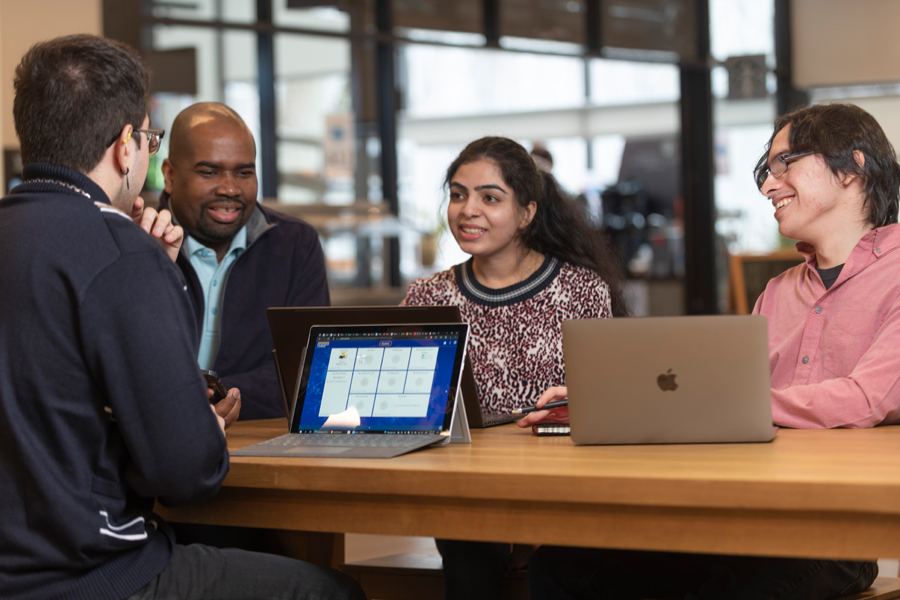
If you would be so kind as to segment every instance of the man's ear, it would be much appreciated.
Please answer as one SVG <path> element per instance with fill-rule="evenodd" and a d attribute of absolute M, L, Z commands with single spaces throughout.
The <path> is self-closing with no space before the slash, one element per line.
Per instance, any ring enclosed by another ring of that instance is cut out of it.
<path fill-rule="evenodd" d="M 124 175 L 130 171 L 130 167 L 134 158 L 135 148 L 128 143 L 133 135 L 133 127 L 130 123 L 124 126 L 115 142 L 113 142 L 114 148 L 113 156 L 120 174 Z"/>
<path fill-rule="evenodd" d="M 165 158 L 160 168 L 164 178 L 164 190 L 167 194 L 171 195 L 173 188 L 173 173 L 174 167 L 168 158 Z"/>
<path fill-rule="evenodd" d="M 859 150 L 854 150 L 852 153 L 854 160 L 857 164 L 860 169 L 864 169 L 865 164 L 866 160 L 865 155 Z M 846 186 L 852 183 L 858 176 L 854 174 L 841 173 L 843 177 L 841 183 Z"/>

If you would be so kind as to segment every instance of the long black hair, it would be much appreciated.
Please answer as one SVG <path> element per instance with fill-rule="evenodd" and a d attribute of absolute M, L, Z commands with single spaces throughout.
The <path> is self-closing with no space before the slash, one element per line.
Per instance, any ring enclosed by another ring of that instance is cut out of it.
<path fill-rule="evenodd" d="M 469 144 L 448 168 L 444 183 L 448 187 L 458 168 L 463 165 L 485 160 L 497 166 L 505 182 L 513 191 L 518 204 L 524 209 L 533 201 L 537 208 L 533 219 L 519 234 L 522 245 L 542 254 L 548 254 L 568 263 L 593 270 L 609 286 L 612 314 L 617 317 L 629 315 L 623 295 L 624 276 L 614 249 L 600 229 L 591 225 L 586 211 L 563 192 L 552 175 L 539 170 L 527 151 L 515 141 L 502 137 L 484 137 Z"/>

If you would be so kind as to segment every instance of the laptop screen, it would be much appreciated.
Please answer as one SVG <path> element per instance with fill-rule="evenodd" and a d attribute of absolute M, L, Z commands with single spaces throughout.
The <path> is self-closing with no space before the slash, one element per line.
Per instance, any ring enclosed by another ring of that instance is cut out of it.
<path fill-rule="evenodd" d="M 465 352 L 467 326 L 463 324 L 322 326 L 311 329 L 302 371 L 291 431 L 304 433 L 320 431 L 330 416 L 352 409 L 359 415 L 359 426 L 352 430 L 359 433 L 408 433 L 441 432 L 449 427 Z"/>
<path fill-rule="evenodd" d="M 284 382 L 283 391 L 289 405 L 293 400 L 302 361 L 303 350 L 306 345 L 311 327 L 315 325 L 357 325 L 411 323 L 462 323 L 458 306 L 372 306 L 335 307 L 269 307 L 267 312 L 274 348 L 277 352 L 277 359 Z M 477 396 L 473 380 L 471 382 L 473 393 Z M 464 383 L 464 393 L 468 390 Z"/>

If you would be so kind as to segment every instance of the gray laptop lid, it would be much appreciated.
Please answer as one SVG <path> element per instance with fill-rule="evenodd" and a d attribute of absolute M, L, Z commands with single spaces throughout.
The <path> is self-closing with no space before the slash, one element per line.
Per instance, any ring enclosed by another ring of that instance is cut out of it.
<path fill-rule="evenodd" d="M 563 322 L 563 341 L 572 439 L 577 444 L 621 444 L 751 442 L 770 441 L 773 437 L 767 332 L 767 322 L 764 316 L 697 316 L 685 317 L 573 320 Z"/>

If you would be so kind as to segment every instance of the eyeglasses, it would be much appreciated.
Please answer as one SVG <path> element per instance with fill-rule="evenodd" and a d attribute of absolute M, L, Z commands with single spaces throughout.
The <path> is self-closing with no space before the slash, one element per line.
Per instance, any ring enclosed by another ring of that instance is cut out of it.
<path fill-rule="evenodd" d="M 792 154 L 779 155 L 764 169 L 759 172 L 757 180 L 758 186 L 761 190 L 763 185 L 769 174 L 776 178 L 782 177 L 786 172 L 789 166 L 788 161 L 804 156 L 817 153 L 817 150 L 809 151 Z"/>
<path fill-rule="evenodd" d="M 153 155 L 158 151 L 165 133 L 165 130 L 159 129 L 136 129 L 133 131 L 147 134 L 149 155 Z"/>
<path fill-rule="evenodd" d="M 158 129 L 134 129 L 133 132 L 143 133 L 147 133 L 149 155 L 155 154 L 159 149 L 166 130 Z M 110 146 L 119 139 L 118 133 L 116 136 L 106 147 Z"/>

